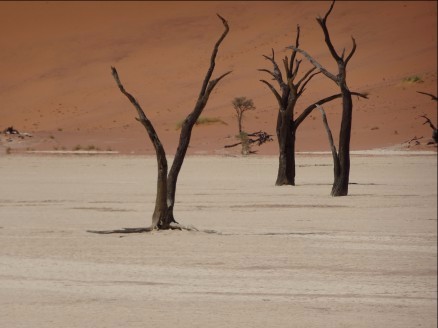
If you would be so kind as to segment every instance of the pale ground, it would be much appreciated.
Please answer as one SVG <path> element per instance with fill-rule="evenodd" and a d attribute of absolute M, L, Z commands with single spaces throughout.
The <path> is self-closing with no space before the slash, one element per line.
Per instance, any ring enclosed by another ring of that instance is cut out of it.
<path fill-rule="evenodd" d="M 134 235 L 99 235 L 87 233 L 86 229 L 108 229 L 143 226 L 150 224 L 155 192 L 155 159 L 151 157 L 83 156 L 0 156 L 0 242 L 0 327 L 335 327 L 437 327 L 437 153 L 382 153 L 352 156 L 350 197 L 334 198 L 329 196 L 332 179 L 331 159 L 328 154 L 298 155 L 297 187 L 274 187 L 277 161 L 275 157 L 188 157 L 182 171 L 178 188 L 176 214 L 181 223 L 194 225 L 199 228 L 218 230 L 221 234 L 176 231 Z"/>

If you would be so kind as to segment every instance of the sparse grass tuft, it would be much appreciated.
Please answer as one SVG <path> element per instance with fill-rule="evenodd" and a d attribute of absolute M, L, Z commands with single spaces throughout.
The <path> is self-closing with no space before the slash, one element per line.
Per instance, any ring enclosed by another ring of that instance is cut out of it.
<path fill-rule="evenodd" d="M 403 78 L 402 82 L 409 83 L 422 83 L 424 82 L 422 78 L 421 77 L 417 75 L 412 75 L 414 76 L 411 76 Z"/>
<path fill-rule="evenodd" d="M 76 145 L 73 149 L 74 151 L 78 151 L 82 149 L 82 146 L 78 144 L 79 145 Z"/>
<path fill-rule="evenodd" d="M 195 124 L 196 125 L 209 125 L 219 123 L 219 124 L 228 125 L 228 124 L 221 119 L 217 117 L 199 117 Z M 182 129 L 181 128 L 182 126 L 184 121 L 181 121 L 176 124 L 176 130 Z"/>

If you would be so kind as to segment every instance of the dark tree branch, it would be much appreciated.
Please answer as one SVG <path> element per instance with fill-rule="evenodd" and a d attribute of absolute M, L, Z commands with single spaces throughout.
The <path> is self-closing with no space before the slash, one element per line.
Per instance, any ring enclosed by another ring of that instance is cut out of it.
<path fill-rule="evenodd" d="M 333 8 L 335 3 L 335 1 L 333 1 L 328 11 L 324 17 L 324 18 L 319 17 L 316 19 L 323 31 L 325 37 L 325 41 L 333 58 L 338 62 L 342 61 L 342 60 L 337 53 L 331 41 L 330 37 L 326 23 L 327 19 Z"/>
<path fill-rule="evenodd" d="M 356 50 L 356 45 L 357 47 L 355 39 L 352 37 L 353 46 L 351 51 L 350 53 L 345 60 L 345 66 L 346 66 L 351 58 L 355 52 Z"/>
<path fill-rule="evenodd" d="M 152 225 L 148 228 L 143 229 L 155 229 L 160 223 L 166 213 L 167 176 L 167 171 L 168 169 L 166 155 L 163 146 L 152 124 L 146 116 L 143 110 L 135 98 L 129 93 L 125 89 L 121 82 L 115 67 L 111 67 L 112 74 L 121 92 L 127 97 L 137 110 L 138 116 L 137 120 L 140 121 L 145 128 L 154 147 L 157 157 L 158 171 L 157 188 L 157 192 L 154 212 L 152 218 Z"/>
<path fill-rule="evenodd" d="M 319 18 L 320 19 L 324 22 L 325 25 L 327 20 L 327 19 L 329 15 L 333 9 L 335 2 L 335 0 L 333 0 L 331 5 L 329 9 L 325 15 L 323 19 Z"/>
<path fill-rule="evenodd" d="M 274 95 L 280 107 L 282 106 L 282 99 L 281 97 L 275 88 L 268 82 L 264 80 L 259 80 L 263 83 L 267 85 Z"/>
<path fill-rule="evenodd" d="M 299 48 L 300 29 L 300 28 L 299 24 L 297 24 L 297 34 L 295 42 L 295 47 L 298 48 Z M 290 72 L 292 72 L 293 66 L 294 61 L 296 56 L 296 51 L 293 51 L 291 55 L 290 64 Z"/>
<path fill-rule="evenodd" d="M 269 74 L 273 77 L 273 80 L 277 80 L 277 77 L 275 76 L 273 72 L 272 72 L 267 69 L 258 69 L 258 71 L 265 72 Z"/>
<path fill-rule="evenodd" d="M 292 49 L 300 53 L 310 62 L 325 75 L 332 80 L 337 83 L 338 80 L 336 76 L 329 72 L 320 64 L 312 57 L 305 51 L 294 46 L 290 46 L 286 48 L 288 49 Z"/>
<path fill-rule="evenodd" d="M 436 128 L 429 118 L 425 115 L 421 115 L 418 117 L 421 117 L 427 120 L 423 123 L 423 125 L 428 124 L 429 124 L 430 127 L 434 130 L 436 130 Z"/>
<path fill-rule="evenodd" d="M 213 50 L 210 61 L 210 66 L 205 77 L 201 90 L 199 98 L 203 96 L 206 90 L 211 77 L 214 70 L 215 65 L 215 61 L 218 51 L 220 45 L 225 38 L 229 31 L 229 27 L 228 23 L 223 17 L 218 14 L 217 15 L 222 22 L 225 28 L 224 32 L 222 34 L 216 43 Z"/>
<path fill-rule="evenodd" d="M 426 95 L 431 97 L 432 100 L 438 101 L 438 100 L 437 96 L 436 96 L 432 94 L 420 91 L 415 91 L 418 93 Z"/>
<path fill-rule="evenodd" d="M 332 153 L 334 159 L 337 159 L 337 153 L 336 146 L 335 146 L 331 130 L 328 124 L 328 123 L 325 111 L 324 110 L 320 105 L 316 104 L 316 106 L 320 111 L 322 115 L 323 124 L 324 124 L 328 137 L 329 142 Z"/>
<path fill-rule="evenodd" d="M 293 81 L 296 77 L 298 73 L 299 68 L 302 61 L 300 60 L 296 60 L 295 63 L 295 67 L 292 73 L 290 80 Z"/>
<path fill-rule="evenodd" d="M 320 71 L 315 73 L 314 73 L 308 77 L 308 78 L 301 87 L 302 88 L 299 88 L 298 92 L 298 96 L 301 96 L 305 90 L 306 85 L 308 84 L 313 77 L 321 73 Z"/>
<path fill-rule="evenodd" d="M 319 71 L 311 75 L 310 78 L 309 76 L 316 68 L 314 67 L 305 73 L 305 74 L 298 82 L 296 85 L 297 89 L 299 87 L 304 80 L 306 80 L 306 78 L 309 77 L 307 80 L 302 87 L 302 90 L 305 86 L 313 77 L 314 76 L 321 73 L 321 71 Z"/>
<path fill-rule="evenodd" d="M 263 55 L 263 57 L 271 62 L 274 68 L 273 73 L 274 78 L 276 79 L 280 87 L 283 88 L 285 85 L 282 75 L 282 74 L 275 60 L 274 54 L 274 50 L 272 48 L 272 57 L 266 56 L 268 55 Z"/>
<path fill-rule="evenodd" d="M 210 81 L 207 88 L 206 95 L 203 97 L 207 96 L 208 98 L 214 88 L 220 80 L 221 80 L 228 75 L 232 73 L 232 71 L 229 71 L 223 74 L 219 77 L 214 80 Z"/>
<path fill-rule="evenodd" d="M 158 155 L 158 153 L 165 156 L 164 149 L 152 124 L 145 114 L 143 110 L 136 99 L 129 93 L 125 89 L 121 82 L 117 71 L 115 67 L 111 67 L 112 74 L 120 90 L 130 101 L 134 106 L 137 111 L 138 115 L 137 119 L 146 129 L 151 140 Z"/>
<path fill-rule="evenodd" d="M 340 169 L 340 163 L 339 158 L 335 144 L 333 138 L 332 133 L 327 120 L 326 114 L 324 110 L 320 105 L 316 104 L 316 106 L 320 111 L 322 115 L 322 118 L 324 126 L 326 130 L 331 150 L 334 164 L 334 173 L 335 177 L 339 175 Z"/>
<path fill-rule="evenodd" d="M 287 77 L 288 81 L 291 77 L 291 72 L 289 66 L 289 60 L 287 56 L 285 56 L 285 59 L 284 57 L 283 62 L 285 70 Z"/>
<path fill-rule="evenodd" d="M 337 94 L 324 98 L 309 106 L 301 113 L 295 121 L 295 129 L 297 129 L 302 122 L 306 119 L 308 115 L 310 115 L 315 108 L 317 108 L 317 105 L 322 105 L 335 99 L 343 97 L 342 96 L 341 92 L 340 94 Z M 355 95 L 362 98 L 368 99 L 368 95 L 366 94 L 359 93 L 355 92 L 351 92 L 352 95 Z"/>

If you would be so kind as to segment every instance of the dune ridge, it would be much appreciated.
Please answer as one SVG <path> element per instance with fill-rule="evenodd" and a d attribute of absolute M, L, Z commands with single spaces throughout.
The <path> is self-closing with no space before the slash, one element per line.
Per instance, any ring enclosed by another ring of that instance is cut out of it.
<path fill-rule="evenodd" d="M 110 66 L 116 66 L 127 89 L 136 96 L 155 125 L 168 153 L 174 153 L 178 140 L 177 125 L 192 109 L 208 64 L 212 46 L 223 29 L 215 14 L 222 14 L 229 22 L 231 30 L 219 52 L 214 77 L 233 69 L 233 74 L 223 80 L 209 101 L 202 116 L 218 118 L 227 123 L 195 127 L 189 154 L 235 154 L 239 149 L 224 150 L 223 146 L 233 141 L 237 129 L 231 102 L 234 97 L 245 96 L 253 99 L 257 109 L 245 117 L 244 127 L 247 131 L 264 130 L 275 135 L 276 102 L 269 90 L 258 81 L 266 75 L 256 69 L 270 67 L 262 56 L 274 49 L 278 60 L 288 53 L 284 48 L 294 41 L 297 23 L 302 27 L 301 46 L 333 72 L 334 64 L 323 41 L 323 35 L 314 17 L 326 13 L 331 2 L 212 2 L 0 2 L 0 34 L 5 46 L 0 54 L 1 129 L 11 126 L 34 135 L 32 139 L 8 142 L 1 136 L 2 146 L 18 150 L 48 150 L 92 147 L 124 153 L 152 153 L 153 149 L 141 125 L 134 120 L 135 114 L 129 103 L 118 90 L 110 74 Z M 437 94 L 437 3 L 429 1 L 403 2 L 343 2 L 337 2 L 328 23 L 333 42 L 338 50 L 351 48 L 351 35 L 357 40 L 358 50 L 349 65 L 348 79 L 351 90 L 370 93 L 370 100 L 355 100 L 352 142 L 352 149 L 396 148 L 416 136 L 425 141 L 431 137 L 431 130 L 418 115 L 427 114 L 436 125 L 436 103 L 416 90 Z M 301 125 L 297 138 L 297 151 L 323 151 L 329 149 L 319 113 L 315 112 Z M 315 79 L 297 105 L 298 112 L 318 99 L 337 92 L 336 86 L 322 76 Z M 325 106 L 336 140 L 340 122 L 340 101 Z M 275 141 L 260 148 L 259 155 L 270 155 L 278 153 Z M 409 82 L 409 77 L 419 77 L 419 82 Z M 310 66 L 303 59 L 303 69 Z"/>

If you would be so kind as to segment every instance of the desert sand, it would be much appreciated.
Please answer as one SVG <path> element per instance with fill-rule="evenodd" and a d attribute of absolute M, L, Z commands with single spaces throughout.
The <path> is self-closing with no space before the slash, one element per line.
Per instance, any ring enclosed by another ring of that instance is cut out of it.
<path fill-rule="evenodd" d="M 238 148 L 224 149 L 224 145 L 234 143 L 237 127 L 231 102 L 238 95 L 253 99 L 257 109 L 244 117 L 244 129 L 249 132 L 263 130 L 275 135 L 276 103 L 272 94 L 259 80 L 268 76 L 256 69 L 270 67 L 262 55 L 275 50 L 277 61 L 290 53 L 284 49 L 295 41 L 297 23 L 301 26 L 301 46 L 334 73 L 335 68 L 315 18 L 326 13 L 330 1 L 186 2 L 0 2 L 0 35 L 3 45 L 0 54 L 0 131 L 10 126 L 33 137 L 0 135 L 0 327 L 88 327 L 397 327 L 437 327 L 437 145 L 427 145 L 433 132 L 419 115 L 426 115 L 437 125 L 437 102 L 415 91 L 437 94 L 437 1 L 338 1 L 327 23 L 337 51 L 351 49 L 351 35 L 357 40 L 357 50 L 348 67 L 349 89 L 369 94 L 369 100 L 354 99 L 351 181 L 349 197 L 330 198 L 333 170 L 328 143 L 319 112 L 312 113 L 297 133 L 297 187 L 275 187 L 277 140 L 257 148 L 258 156 L 240 157 Z M 170 157 L 176 152 L 179 122 L 192 110 L 210 59 L 212 48 L 223 28 L 215 13 L 227 18 L 231 30 L 220 49 L 213 78 L 232 70 L 212 94 L 202 117 L 216 119 L 216 124 L 195 126 L 188 154 L 179 178 L 175 215 L 180 223 L 194 226 L 202 231 L 167 231 L 127 235 L 97 235 L 86 231 L 149 226 L 154 205 L 156 182 L 156 164 L 152 146 L 127 99 L 118 91 L 109 69 L 115 65 L 127 90 L 134 94 L 153 123 Z M 297 104 L 297 113 L 315 101 L 338 92 L 335 85 L 320 75 L 313 80 Z M 341 111 L 340 100 L 324 106 L 337 143 Z M 311 66 L 303 59 L 301 75 Z"/>
<path fill-rule="evenodd" d="M 28 156 L 13 155 L 0 157 L 0 241 L 0 326 L 5 327 L 361 327 L 437 327 L 437 159 L 435 153 L 409 152 L 361 152 L 353 155 L 350 196 L 334 198 L 329 196 L 332 180 L 332 165 L 330 154 L 300 154 L 297 159 L 297 187 L 275 187 L 276 159 L 272 157 L 189 156 L 181 173 L 175 213 L 180 223 L 217 231 L 216 233 L 169 231 L 128 235 L 96 235 L 85 231 L 149 225 L 154 203 L 156 179 L 156 162 L 153 157 L 135 156 Z"/>
<path fill-rule="evenodd" d="M 315 19 L 328 10 L 331 1 L 251 2 L 120 2 L 115 1 L 81 2 L 12 2 L 0 2 L 0 35 L 3 45 L 0 55 L 0 69 L 2 76 L 0 83 L 0 130 L 12 125 L 20 131 L 32 133 L 33 139 L 8 142 L 1 138 L 2 147 L 16 152 L 30 150 L 71 150 L 75 148 L 96 148 L 130 154 L 150 154 L 154 151 L 146 136 L 143 127 L 134 120 L 135 113 L 131 105 L 117 88 L 109 69 L 115 65 L 128 91 L 135 95 L 154 124 L 169 154 L 174 154 L 178 139 L 177 125 L 192 110 L 208 65 L 212 48 L 223 28 L 215 13 L 220 13 L 229 21 L 230 33 L 220 48 L 214 78 L 229 70 L 234 72 L 220 83 L 201 116 L 218 119 L 218 124 L 195 127 L 189 154 L 237 154 L 239 149 L 224 150 L 224 145 L 234 143 L 237 127 L 231 102 L 235 97 L 244 96 L 253 99 L 257 109 L 245 116 L 244 129 L 249 132 L 263 130 L 275 136 L 276 102 L 270 91 L 259 80 L 268 76 L 256 69 L 271 68 L 262 55 L 270 54 L 273 47 L 278 62 L 290 53 L 284 49 L 295 41 L 297 23 L 301 26 L 301 47 L 334 73 L 335 65 L 323 40 L 323 34 Z M 415 91 L 437 94 L 437 1 L 339 1 L 327 21 L 331 36 L 338 52 L 351 50 L 351 35 L 357 40 L 357 52 L 349 63 L 348 82 L 351 90 L 369 93 L 369 100 L 354 100 L 352 148 L 358 150 L 381 148 L 407 148 L 406 141 L 418 136 L 424 144 L 431 136 L 431 130 L 418 115 L 427 114 L 437 126 L 436 101 Z M 329 147 L 319 112 L 315 112 L 298 130 L 297 151 L 328 151 Z M 321 75 L 315 78 L 297 104 L 297 113 L 317 100 L 338 92 L 336 85 Z M 336 140 L 340 122 L 340 100 L 325 106 Z M 272 155 L 278 153 L 275 141 L 258 149 L 260 155 Z M 301 75 L 309 68 L 308 62 L 303 60 Z"/>

